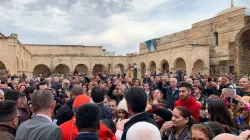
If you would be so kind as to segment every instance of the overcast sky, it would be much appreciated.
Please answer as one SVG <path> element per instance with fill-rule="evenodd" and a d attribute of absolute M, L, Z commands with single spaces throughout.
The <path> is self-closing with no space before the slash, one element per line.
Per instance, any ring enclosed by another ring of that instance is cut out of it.
<path fill-rule="evenodd" d="M 64 44 L 75 45 L 77 44 L 89 46 L 102 46 L 109 51 L 116 51 L 117 55 L 121 54 L 124 55 L 131 52 L 137 52 L 139 49 L 139 43 L 150 39 L 159 37 L 190 28 L 192 23 L 198 22 L 213 17 L 219 12 L 230 7 L 231 0 L 0 0 L 0 32 L 7 36 L 13 33 L 17 33 L 20 41 L 24 44 Z M 250 8 L 250 0 L 235 0 L 235 6 L 242 6 Z"/>

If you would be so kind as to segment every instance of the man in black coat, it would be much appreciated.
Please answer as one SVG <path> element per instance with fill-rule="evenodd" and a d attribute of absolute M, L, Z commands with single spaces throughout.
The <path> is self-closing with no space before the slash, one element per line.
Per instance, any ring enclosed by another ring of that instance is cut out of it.
<path fill-rule="evenodd" d="M 79 107 L 76 114 L 76 125 L 79 132 L 75 140 L 99 140 L 97 133 L 97 132 L 100 128 L 100 110 L 98 106 L 94 104 L 88 103 L 90 104 L 85 104 Z"/>
<path fill-rule="evenodd" d="M 154 137 L 157 138 L 157 137 L 161 137 L 160 134 L 159 130 L 158 130 L 156 122 L 151 118 L 149 117 L 147 113 L 145 113 L 145 109 L 147 104 L 147 96 L 145 92 L 142 88 L 135 87 L 130 89 L 126 92 L 125 97 L 127 103 L 128 111 L 131 117 L 132 117 L 124 126 L 124 128 L 122 136 L 122 140 L 131 139 L 131 137 L 137 130 L 140 131 L 145 131 L 149 132 L 157 130 L 158 131 L 154 133 Z M 144 122 L 151 127 L 142 128 L 144 127 L 140 128 L 145 130 L 141 130 L 135 129 L 139 127 L 134 124 L 140 123 L 138 122 Z M 129 129 L 133 129 L 135 131 L 129 131 Z"/>
<path fill-rule="evenodd" d="M 101 111 L 101 120 L 106 119 L 112 119 L 112 109 L 108 107 L 104 106 L 103 101 L 104 101 L 104 97 L 105 93 L 109 92 L 106 89 L 98 87 L 93 87 L 91 91 L 91 97 L 94 102 L 98 105 Z"/>
<path fill-rule="evenodd" d="M 73 87 L 72 90 L 72 97 L 67 103 L 60 107 L 57 113 L 57 117 L 56 115 L 57 121 L 57 125 L 60 125 L 65 122 L 69 120 L 71 120 L 74 115 L 72 109 L 72 107 L 75 97 L 82 94 L 82 87 L 78 85 L 77 85 Z"/>

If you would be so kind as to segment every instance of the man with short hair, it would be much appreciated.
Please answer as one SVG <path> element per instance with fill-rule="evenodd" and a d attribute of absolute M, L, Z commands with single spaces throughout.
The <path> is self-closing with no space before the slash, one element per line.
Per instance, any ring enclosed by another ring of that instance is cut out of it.
<path fill-rule="evenodd" d="M 18 105 L 19 101 L 21 104 L 21 97 L 22 97 L 21 93 L 17 90 L 7 90 L 4 96 L 5 100 L 11 100 L 17 102 Z"/>
<path fill-rule="evenodd" d="M 16 102 L 10 100 L 6 100 L 4 101 L 0 101 L 0 139 L 7 140 L 14 140 L 15 138 L 15 132 L 18 125 L 18 117 Z"/>
<path fill-rule="evenodd" d="M 62 140 L 76 139 L 74 138 L 78 135 L 78 131 L 75 124 L 76 117 L 74 116 L 73 115 L 72 119 L 60 125 L 60 129 L 62 130 Z M 85 105 L 83 104 L 93 103 L 92 99 L 89 96 L 85 95 L 80 95 L 75 98 L 72 108 L 75 116 L 80 106 Z M 113 135 L 111 131 L 109 131 L 107 127 L 100 123 L 100 130 L 98 134 L 98 137 L 101 139 L 105 139 L 116 140 L 116 138 L 114 134 Z"/>
<path fill-rule="evenodd" d="M 98 87 L 93 87 L 91 91 L 91 97 L 96 104 L 100 107 L 101 111 L 101 120 L 106 119 L 112 119 L 112 109 L 111 109 L 108 107 L 104 106 L 104 102 L 103 104 L 104 100 L 105 92 L 106 89 Z"/>
<path fill-rule="evenodd" d="M 46 82 L 45 81 L 41 81 L 37 86 L 38 91 L 39 90 L 43 90 L 48 89 L 48 86 Z"/>
<path fill-rule="evenodd" d="M 37 139 L 46 140 L 61 140 L 61 131 L 59 127 L 53 123 L 51 118 L 53 114 L 56 104 L 55 100 L 54 100 L 52 92 L 48 90 L 37 90 L 32 96 L 32 100 L 31 98 L 32 104 L 32 110 L 35 115 L 33 118 L 26 121 L 19 126 L 16 135 L 16 140 L 24 140 L 22 139 L 29 140 L 33 140 Z"/>
<path fill-rule="evenodd" d="M 154 139 L 157 140 L 161 139 L 160 131 L 157 127 L 157 125 L 153 119 L 149 117 L 147 113 L 145 113 L 145 109 L 147 104 L 147 95 L 143 89 L 138 87 L 135 87 L 130 89 L 126 92 L 125 97 L 127 104 L 128 111 L 131 118 L 124 126 L 124 129 L 123 134 L 120 130 L 116 130 L 118 131 L 117 133 L 122 133 L 122 138 L 120 139 L 125 140 L 127 139 L 132 140 L 141 139 L 146 140 L 150 140 Z M 118 129 L 123 129 L 121 128 L 116 128 Z M 151 132 L 149 133 L 144 133 L 146 132 Z M 138 136 L 139 133 L 139 138 Z"/>
<path fill-rule="evenodd" d="M 17 90 L 7 90 L 7 91 L 4 98 L 6 99 L 4 100 L 11 100 L 16 102 L 17 104 L 18 111 L 18 115 L 19 123 L 21 123 L 29 119 L 30 117 L 30 112 L 27 105 L 27 100 L 24 94 L 21 93 Z"/>
<path fill-rule="evenodd" d="M 55 77 L 54 76 L 53 81 L 51 84 L 51 88 L 56 89 L 54 90 L 58 90 L 62 88 L 62 84 L 58 81 L 60 80 L 59 77 Z"/>
<path fill-rule="evenodd" d="M 179 94 L 177 86 L 177 79 L 175 78 L 170 78 L 170 87 L 164 88 L 162 88 L 163 97 L 166 101 L 167 107 L 172 110 L 174 109 L 174 104 L 179 98 Z"/>
<path fill-rule="evenodd" d="M 69 89 L 70 83 L 71 82 L 67 79 L 64 79 L 62 83 L 62 90 L 64 90 L 69 91 L 70 87 Z"/>
<path fill-rule="evenodd" d="M 179 89 L 179 94 L 180 98 L 175 102 L 175 107 L 180 106 L 186 107 L 187 108 L 191 111 L 192 117 L 194 117 L 197 123 L 198 121 L 199 123 L 199 117 L 201 108 L 201 104 L 197 102 L 191 94 L 192 92 L 192 85 L 190 83 L 184 82 L 182 82 L 178 85 Z"/>
<path fill-rule="evenodd" d="M 97 133 L 97 132 L 100 128 L 100 119 L 101 113 L 100 109 L 97 105 L 93 104 L 89 103 L 91 104 L 87 104 L 80 106 L 76 114 L 76 125 L 78 129 L 79 132 L 75 140 L 99 140 Z"/>
<path fill-rule="evenodd" d="M 72 98 L 67 101 L 66 104 L 65 104 L 58 109 L 57 115 L 56 119 L 57 117 L 57 125 L 60 125 L 67 121 L 71 120 L 74 115 L 72 110 L 72 106 L 75 99 L 78 95 L 82 95 L 82 86 L 78 85 L 74 85 L 76 86 L 73 86 L 71 93 L 72 91 Z"/>
<path fill-rule="evenodd" d="M 246 78 L 241 78 L 239 84 L 239 86 L 240 90 L 237 90 L 238 94 L 238 95 L 243 96 L 250 96 L 250 81 Z"/>

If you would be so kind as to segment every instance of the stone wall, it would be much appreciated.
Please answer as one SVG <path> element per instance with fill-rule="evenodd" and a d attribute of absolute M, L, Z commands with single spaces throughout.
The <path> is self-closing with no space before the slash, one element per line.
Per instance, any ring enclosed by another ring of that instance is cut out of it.
<path fill-rule="evenodd" d="M 157 50 L 162 50 L 172 48 L 183 46 L 187 45 L 189 43 L 189 39 L 191 38 L 190 34 L 190 30 L 186 30 L 179 32 L 162 37 L 156 39 Z M 139 54 L 143 54 L 149 51 L 148 50 L 148 49 L 145 42 L 141 43 L 140 42 L 140 47 Z"/>
<path fill-rule="evenodd" d="M 71 45 L 40 45 L 26 44 L 24 45 L 31 53 L 32 54 L 46 54 L 55 55 L 60 54 L 65 55 L 63 54 L 76 55 L 97 56 L 101 56 L 103 55 L 103 51 L 102 46 L 89 46 Z"/>
<path fill-rule="evenodd" d="M 0 55 L 0 61 L 5 65 L 6 69 L 7 70 L 12 74 L 20 74 L 24 73 L 28 75 L 30 75 L 31 74 L 29 66 L 29 64 L 31 60 L 31 54 L 16 38 L 8 37 L 0 37 L 0 46 L 1 50 Z"/>

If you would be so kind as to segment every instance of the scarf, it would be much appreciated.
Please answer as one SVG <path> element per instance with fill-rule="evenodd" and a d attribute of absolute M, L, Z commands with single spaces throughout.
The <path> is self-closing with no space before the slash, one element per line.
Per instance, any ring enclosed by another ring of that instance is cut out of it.
<path fill-rule="evenodd" d="M 185 140 L 187 137 L 190 129 L 189 126 L 186 126 L 180 134 L 178 138 L 179 139 L 175 139 L 176 129 L 175 128 L 171 128 L 167 130 L 164 134 L 162 139 L 165 140 Z"/>

